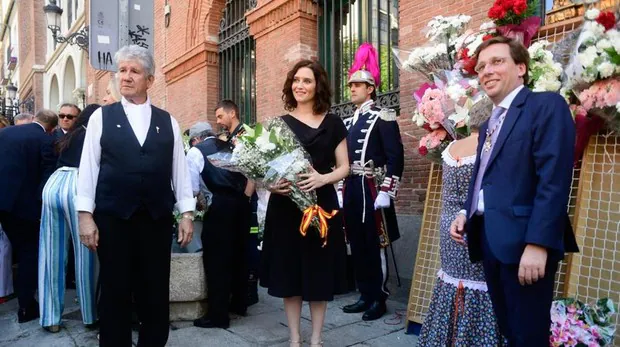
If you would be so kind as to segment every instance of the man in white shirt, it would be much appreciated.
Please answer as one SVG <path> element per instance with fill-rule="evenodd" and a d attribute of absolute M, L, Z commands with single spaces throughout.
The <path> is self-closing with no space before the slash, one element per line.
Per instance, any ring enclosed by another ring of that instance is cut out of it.
<path fill-rule="evenodd" d="M 122 101 L 103 107 L 94 112 L 89 121 L 79 171 L 76 204 L 79 216 L 81 242 L 90 249 L 98 252 L 101 267 L 100 274 L 101 291 L 100 308 L 100 346 L 131 346 L 131 291 L 135 296 L 141 321 L 138 346 L 164 346 L 168 338 L 170 257 L 172 237 L 172 212 L 174 207 L 184 215 L 179 225 L 177 241 L 184 247 L 191 241 L 193 232 L 193 213 L 195 206 L 179 125 L 167 112 L 151 105 L 147 90 L 153 85 L 155 68 L 153 56 L 143 47 L 132 45 L 121 48 L 115 55 Z"/>

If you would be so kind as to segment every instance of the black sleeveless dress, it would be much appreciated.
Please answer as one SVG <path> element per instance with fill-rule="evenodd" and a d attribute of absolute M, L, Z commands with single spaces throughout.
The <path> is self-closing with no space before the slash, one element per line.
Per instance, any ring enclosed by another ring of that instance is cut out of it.
<path fill-rule="evenodd" d="M 301 296 L 304 301 L 332 301 L 335 294 L 345 293 L 346 289 L 346 250 L 341 211 L 328 221 L 329 226 L 327 246 L 323 247 L 316 228 L 310 227 L 305 237 L 300 234 L 299 228 L 303 212 L 286 196 L 271 193 L 266 213 L 261 263 L 260 284 L 268 289 L 269 294 L 276 297 L 283 297 Z M 346 138 L 347 131 L 341 119 L 333 114 L 327 114 L 319 127 L 315 129 L 289 115 L 282 116 L 282 120 L 290 127 L 311 157 L 313 166 L 318 173 L 325 174 L 331 172 L 336 163 L 335 150 L 339 143 Z M 326 211 L 339 210 L 336 191 L 333 185 L 327 185 L 317 189 L 318 204 Z"/>

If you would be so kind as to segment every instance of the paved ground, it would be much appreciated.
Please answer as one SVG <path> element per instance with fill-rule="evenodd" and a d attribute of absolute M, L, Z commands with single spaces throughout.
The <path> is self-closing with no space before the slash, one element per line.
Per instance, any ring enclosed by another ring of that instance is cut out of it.
<path fill-rule="evenodd" d="M 202 329 L 194 327 L 190 322 L 172 322 L 168 346 L 288 346 L 288 329 L 281 299 L 271 297 L 261 288 L 259 303 L 249 308 L 248 316 L 234 318 L 229 329 Z M 380 320 L 372 322 L 361 321 L 361 314 L 344 314 L 341 309 L 344 305 L 354 302 L 358 294 L 352 293 L 338 297 L 328 305 L 324 334 L 325 346 L 366 346 L 387 347 L 414 346 L 417 340 L 417 336 L 404 334 L 406 301 L 409 285 L 405 282 L 401 288 L 392 287 L 394 294 L 388 302 L 389 313 Z M 78 306 L 75 300 L 75 291 L 70 290 L 65 301 L 67 305 L 63 319 L 63 328 L 58 334 L 52 334 L 42 329 L 36 321 L 18 325 L 16 318 L 16 298 L 0 306 L 0 346 L 22 347 L 41 346 L 49 347 L 90 346 L 97 346 L 96 331 L 86 330 L 82 324 Z M 311 334 L 310 316 L 308 306 L 304 305 L 302 316 L 302 333 L 307 342 Z M 134 344 L 138 337 L 134 332 Z"/>

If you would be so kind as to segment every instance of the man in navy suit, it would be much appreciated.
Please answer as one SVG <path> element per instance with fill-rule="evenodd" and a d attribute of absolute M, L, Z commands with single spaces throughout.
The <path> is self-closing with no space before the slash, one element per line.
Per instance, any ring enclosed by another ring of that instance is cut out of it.
<path fill-rule="evenodd" d="M 527 89 L 529 57 L 527 49 L 519 42 L 503 37 L 496 37 L 481 44 L 476 52 L 477 62 L 476 68 L 481 86 L 494 104 L 490 120 L 481 126 L 477 157 L 467 201 L 451 226 L 451 236 L 457 242 L 468 245 L 471 262 L 482 261 L 489 291 L 501 331 L 511 346 L 543 347 L 549 345 L 550 309 L 553 296 L 554 279 L 558 264 L 566 252 L 578 251 L 567 211 L 571 183 L 575 130 L 570 111 L 564 99 L 557 93 L 535 93 Z"/>
<path fill-rule="evenodd" d="M 56 159 L 52 146 L 53 138 L 50 133 L 57 125 L 58 119 L 55 113 L 49 110 L 41 110 L 36 114 L 34 123 L 10 127 L 0 130 L 0 185 L 0 221 L 12 245 L 19 264 L 19 269 L 16 287 L 19 303 L 18 320 L 21 324 L 39 317 L 39 308 L 34 296 L 37 286 L 37 264 L 39 240 L 39 224 L 41 209 L 41 199 L 42 189 L 46 181 L 55 169 Z"/>

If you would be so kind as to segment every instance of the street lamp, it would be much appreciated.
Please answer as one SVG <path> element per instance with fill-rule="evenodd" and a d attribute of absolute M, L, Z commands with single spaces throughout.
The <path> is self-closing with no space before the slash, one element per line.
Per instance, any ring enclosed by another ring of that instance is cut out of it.
<path fill-rule="evenodd" d="M 9 99 L 13 100 L 16 98 L 17 90 L 18 90 L 17 87 L 11 82 L 5 87 L 8 94 Z"/>
<path fill-rule="evenodd" d="M 66 42 L 73 45 L 77 44 L 81 49 L 88 50 L 88 40 L 89 38 L 88 27 L 86 26 L 79 31 L 71 34 L 66 37 L 59 35 L 61 29 L 60 26 L 61 17 L 63 10 L 56 4 L 56 0 L 49 0 L 49 4 L 43 7 L 43 11 L 45 12 L 47 25 L 51 31 L 55 42 L 60 43 L 64 43 Z"/>

